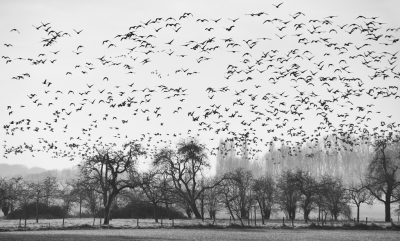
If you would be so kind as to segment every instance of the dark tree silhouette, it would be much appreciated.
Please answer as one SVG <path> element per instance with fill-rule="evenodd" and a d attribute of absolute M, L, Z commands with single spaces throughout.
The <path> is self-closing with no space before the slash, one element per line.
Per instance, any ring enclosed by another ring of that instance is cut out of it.
<path fill-rule="evenodd" d="M 366 188 L 361 185 L 363 184 L 351 184 L 348 189 L 349 201 L 357 206 L 357 222 L 359 222 L 360 211 L 360 207 L 361 203 L 365 203 L 371 205 L 372 205 L 373 201 L 373 197 L 370 192 Z"/>
<path fill-rule="evenodd" d="M 104 224 L 109 224 L 110 210 L 112 204 L 115 198 L 120 192 L 126 188 L 136 188 L 139 184 L 138 175 L 136 167 L 137 160 L 139 156 L 145 155 L 145 153 L 142 149 L 141 145 L 134 142 L 130 142 L 123 145 L 122 150 L 117 151 L 113 150 L 110 146 L 100 149 L 96 147 L 93 148 L 96 154 L 92 156 L 87 156 L 80 165 L 80 172 L 83 180 L 89 185 L 97 187 L 94 190 L 103 196 L 104 214 Z"/>
<path fill-rule="evenodd" d="M 276 203 L 275 196 L 277 195 L 276 192 L 276 184 L 272 176 L 270 175 L 265 175 L 255 179 L 252 187 L 253 193 L 254 198 L 257 202 L 261 211 L 263 224 L 264 224 L 264 220 L 266 220 L 270 219 L 270 217 L 273 211 L 274 206 Z"/>
<path fill-rule="evenodd" d="M 219 184 L 219 182 L 214 183 L 210 186 L 202 186 L 200 181 L 202 174 L 205 169 L 210 167 L 207 157 L 205 145 L 200 144 L 197 139 L 190 138 L 188 139 L 184 139 L 178 142 L 177 147 L 177 151 L 167 148 L 162 149 L 157 153 L 155 155 L 153 165 L 164 169 L 166 175 L 170 177 L 173 184 L 175 193 L 184 201 L 194 214 L 196 218 L 201 219 L 202 217 L 197 207 L 196 202 L 205 190 L 213 187 Z"/>
<path fill-rule="evenodd" d="M 385 222 L 391 222 L 391 211 L 390 209 L 391 203 L 399 202 L 400 198 L 400 150 L 398 142 L 391 142 L 390 138 L 377 140 L 374 145 L 374 155 L 369 164 L 367 170 L 365 177 L 365 186 L 376 199 L 385 204 Z"/>

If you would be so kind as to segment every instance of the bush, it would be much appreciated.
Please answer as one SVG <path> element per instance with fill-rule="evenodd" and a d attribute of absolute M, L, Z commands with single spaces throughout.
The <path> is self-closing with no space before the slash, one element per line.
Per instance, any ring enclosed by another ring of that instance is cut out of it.
<path fill-rule="evenodd" d="M 117 209 L 111 209 L 111 213 L 110 218 L 113 219 L 125 219 L 136 218 L 145 219 L 150 218 L 148 219 L 154 218 L 154 210 L 153 206 L 149 203 L 136 203 L 134 204 L 132 203 L 125 206 L 126 207 L 121 207 Z M 171 207 L 169 209 L 169 217 L 175 219 L 186 219 L 185 215 L 179 211 Z M 160 220 L 161 218 L 166 219 L 168 218 L 168 213 L 165 207 L 157 206 L 157 216 Z M 96 217 L 104 217 L 104 208 L 100 208 L 96 214 Z"/>
<path fill-rule="evenodd" d="M 42 203 L 39 203 L 38 206 L 39 219 L 59 219 L 65 217 L 67 217 L 67 213 L 59 206 L 48 206 Z M 36 203 L 30 203 L 25 205 L 20 208 L 13 211 L 8 214 L 6 218 L 9 219 L 16 219 L 23 218 L 32 219 L 36 218 Z"/>

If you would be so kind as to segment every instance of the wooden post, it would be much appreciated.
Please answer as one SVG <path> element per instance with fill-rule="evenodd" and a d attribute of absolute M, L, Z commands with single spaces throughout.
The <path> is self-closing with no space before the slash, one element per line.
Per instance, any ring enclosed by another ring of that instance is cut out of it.
<path fill-rule="evenodd" d="M 100 217 L 99 227 L 101 228 L 102 217 L 101 219 Z"/>
<path fill-rule="evenodd" d="M 285 224 L 285 218 L 283 217 L 282 221 L 283 219 L 283 227 Z"/>
<path fill-rule="evenodd" d="M 366 226 L 368 223 L 368 218 L 366 216 Z"/>
<path fill-rule="evenodd" d="M 26 218 L 25 216 L 25 222 L 24 227 L 26 230 Z"/>
<path fill-rule="evenodd" d="M 356 219 L 354 217 L 353 221 L 354 219 L 354 226 L 356 223 Z"/>
<path fill-rule="evenodd" d="M 163 226 L 163 219 L 161 217 L 161 226 Z"/>
<path fill-rule="evenodd" d="M 63 228 L 64 226 L 64 216 L 63 218 Z"/>
<path fill-rule="evenodd" d="M 291 222 L 292 220 L 292 228 L 294 225 L 294 218 L 292 218 Z"/>
<path fill-rule="evenodd" d="M 229 224 L 231 224 L 231 216 L 229 217 L 230 219 Z"/>
<path fill-rule="evenodd" d="M 139 218 L 137 216 L 137 227 L 139 227 Z"/>
<path fill-rule="evenodd" d="M 174 227 L 174 219 L 172 217 L 172 227 Z"/>
<path fill-rule="evenodd" d="M 19 229 L 21 226 L 21 218 L 20 216 L 19 223 Z"/>
<path fill-rule="evenodd" d="M 95 222 L 95 217 L 94 217 L 92 226 L 94 226 Z"/>

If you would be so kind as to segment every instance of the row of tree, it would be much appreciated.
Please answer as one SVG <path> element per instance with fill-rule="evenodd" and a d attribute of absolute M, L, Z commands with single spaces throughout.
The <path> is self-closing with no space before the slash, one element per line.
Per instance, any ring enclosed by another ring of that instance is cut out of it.
<path fill-rule="evenodd" d="M 34 202 L 38 208 L 40 202 L 49 205 L 55 199 L 67 215 L 73 205 L 78 206 L 80 215 L 83 208 L 93 215 L 102 207 L 104 223 L 108 225 L 112 211 L 122 206 L 126 206 L 134 200 L 151 204 L 154 212 L 153 216 L 158 222 L 158 215 L 161 205 L 166 211 L 179 209 L 189 217 L 204 219 L 206 212 L 211 219 L 215 219 L 217 214 L 226 211 L 234 220 L 238 219 L 243 225 L 243 219 L 248 218 L 251 208 L 257 207 L 261 212 L 263 220 L 269 219 L 273 214 L 282 211 L 290 219 L 294 220 L 297 213 L 302 213 L 305 223 L 309 221 L 311 212 L 316 211 L 320 219 L 325 219 L 329 215 L 336 220 L 341 215 L 348 218 L 352 216 L 349 204 L 355 204 L 357 208 L 357 220 L 359 220 L 359 208 L 362 203 L 372 204 L 375 199 L 385 204 L 385 220 L 390 222 L 390 203 L 400 202 L 400 149 L 398 143 L 386 139 L 376 141 L 366 172 L 356 182 L 346 183 L 340 176 L 324 173 L 316 173 L 309 169 L 287 168 L 272 172 L 265 172 L 260 176 L 245 168 L 237 168 L 215 176 L 205 176 L 210 166 L 205 147 L 196 139 L 189 138 L 178 141 L 176 149 L 162 148 L 154 154 L 151 171 L 139 172 L 137 166 L 139 158 L 146 154 L 141 145 L 135 142 L 125 143 L 120 150 L 115 150 L 115 146 L 96 146 L 88 150 L 86 155 L 78 168 L 79 172 L 75 178 L 62 182 L 50 176 L 41 181 L 31 182 L 25 181 L 20 178 L 0 179 L 0 201 L 5 215 L 11 210 L 22 207 L 29 202 Z"/>

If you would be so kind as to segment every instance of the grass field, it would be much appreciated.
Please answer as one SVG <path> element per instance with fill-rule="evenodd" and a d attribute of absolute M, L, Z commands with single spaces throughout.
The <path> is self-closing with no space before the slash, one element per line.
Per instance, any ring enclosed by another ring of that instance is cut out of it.
<path fill-rule="evenodd" d="M 375 240 L 396 241 L 400 240 L 400 231 L 388 231 L 348 230 L 331 230 L 277 229 L 209 229 L 205 230 L 193 229 L 121 229 L 117 230 L 113 229 L 103 229 L 101 230 L 72 230 L 74 231 L 61 230 L 26 232 L 8 232 L 0 233 L 0 240 L 4 240 L 11 241 L 15 240 L 22 241 L 45 241 L 49 240 L 68 241 L 84 240 L 89 241 L 130 240 L 217 240 L 221 241 L 248 240 L 282 240 L 289 241 L 294 240 L 298 241 L 307 240 L 361 240 L 365 241 L 370 240 Z"/>

